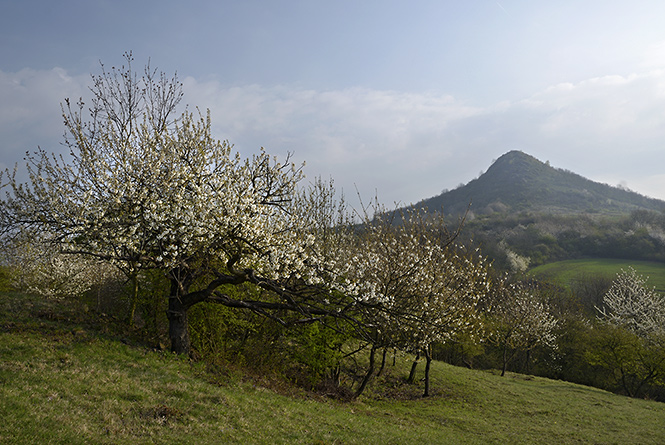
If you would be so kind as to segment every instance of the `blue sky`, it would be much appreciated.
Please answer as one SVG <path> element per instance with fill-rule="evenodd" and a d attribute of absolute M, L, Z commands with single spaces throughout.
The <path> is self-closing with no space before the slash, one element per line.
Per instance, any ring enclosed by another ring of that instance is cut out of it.
<path fill-rule="evenodd" d="M 150 58 L 152 66 L 170 73 L 177 71 L 185 87 L 185 103 L 211 110 L 215 137 L 229 140 L 246 156 L 262 147 L 281 157 L 292 151 L 297 161 L 306 161 L 306 175 L 332 177 L 347 195 L 355 195 L 356 187 L 367 200 L 376 193 L 386 204 L 415 202 L 474 179 L 503 153 L 516 149 L 599 182 L 622 185 L 649 196 L 665 199 L 665 25 L 665 3 L 661 0 L 600 0 L 332 1 L 237 1 L 69 0 L 55 1 L 3 0 L 0 9 L 0 164 L 11 167 L 36 146 L 60 152 L 63 129 L 59 105 L 65 98 L 84 96 L 92 73 L 99 73 L 99 60 L 108 65 L 121 64 L 124 51 L 133 51 L 138 69 Z"/>

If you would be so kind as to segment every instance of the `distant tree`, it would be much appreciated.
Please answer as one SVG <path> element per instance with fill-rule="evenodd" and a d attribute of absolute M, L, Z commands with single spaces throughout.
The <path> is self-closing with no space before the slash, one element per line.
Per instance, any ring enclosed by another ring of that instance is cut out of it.
<path fill-rule="evenodd" d="M 611 275 L 587 273 L 582 272 L 575 276 L 570 283 L 570 287 L 572 292 L 588 314 L 593 316 L 597 307 L 602 306 L 604 296 L 611 286 L 613 281 Z"/>
<path fill-rule="evenodd" d="M 598 308 L 600 320 L 609 327 L 611 333 L 600 337 L 599 346 L 593 357 L 597 362 L 615 374 L 626 394 L 636 398 L 647 384 L 654 383 L 663 383 L 665 376 L 665 299 L 652 288 L 646 286 L 647 278 L 640 275 L 632 267 L 619 272 L 603 299 L 603 306 Z"/>
<path fill-rule="evenodd" d="M 556 340 L 555 329 L 558 323 L 547 304 L 538 297 L 536 290 L 523 283 L 507 284 L 500 282 L 495 287 L 494 305 L 490 316 L 489 337 L 490 341 L 500 347 L 502 352 L 502 369 L 501 376 L 505 375 L 507 365 L 518 351 L 528 352 L 540 345 L 552 348 L 556 347 Z"/>
<path fill-rule="evenodd" d="M 613 325 L 623 327 L 639 336 L 653 341 L 662 342 L 665 338 L 665 299 L 652 288 L 646 286 L 647 278 L 637 274 L 634 268 L 630 267 L 626 270 L 621 270 L 617 275 L 610 288 L 604 296 L 602 306 L 598 308 L 602 320 Z"/>
<path fill-rule="evenodd" d="M 522 256 L 516 253 L 510 249 L 505 241 L 501 241 L 498 246 L 505 251 L 505 255 L 510 268 L 513 273 L 520 273 L 525 272 L 528 268 L 530 261 L 529 257 Z"/>

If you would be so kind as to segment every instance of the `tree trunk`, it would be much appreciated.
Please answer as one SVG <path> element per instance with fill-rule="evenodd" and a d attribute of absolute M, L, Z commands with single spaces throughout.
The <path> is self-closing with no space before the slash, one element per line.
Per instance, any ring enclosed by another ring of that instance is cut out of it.
<path fill-rule="evenodd" d="M 507 344 L 505 344 L 503 350 L 503 362 L 501 376 L 505 376 L 505 372 L 506 372 L 508 358 L 507 355 Z"/>
<path fill-rule="evenodd" d="M 377 377 L 381 375 L 386 363 L 386 357 L 388 348 L 384 348 L 382 356 L 382 360 L 381 363 L 380 368 L 377 373 Z"/>
<path fill-rule="evenodd" d="M 415 358 L 411 368 L 409 376 L 406 382 L 410 384 L 414 383 L 415 379 L 416 368 L 419 360 L 420 358 L 420 353 L 418 352 Z"/>
<path fill-rule="evenodd" d="M 129 318 L 129 327 L 132 328 L 134 327 L 134 320 L 137 307 L 138 303 L 138 291 L 139 285 L 137 275 L 133 274 L 131 278 L 132 289 L 131 302 L 131 306 Z"/>
<path fill-rule="evenodd" d="M 425 359 L 426 357 L 425 376 L 425 387 L 423 397 L 427 397 L 429 396 L 430 382 L 429 374 L 431 362 L 432 360 L 431 353 L 429 349 L 429 345 L 424 349 Z"/>
<path fill-rule="evenodd" d="M 335 386 L 335 387 L 339 387 L 341 383 L 341 365 L 337 364 L 334 368 L 333 367 L 330 373 L 330 379 Z"/>
<path fill-rule="evenodd" d="M 171 351 L 180 354 L 189 354 L 191 345 L 188 330 L 188 324 L 187 313 L 188 307 L 184 305 L 179 295 L 177 281 L 172 280 L 171 285 L 171 294 L 169 298 L 169 306 L 167 312 L 167 316 L 169 323 L 169 335 L 171 342 Z"/>
<path fill-rule="evenodd" d="M 374 371 L 375 363 L 375 356 L 376 348 L 373 344 L 370 351 L 369 364 L 368 369 L 359 387 L 354 396 L 355 399 L 360 396 L 364 390 L 372 375 Z"/>

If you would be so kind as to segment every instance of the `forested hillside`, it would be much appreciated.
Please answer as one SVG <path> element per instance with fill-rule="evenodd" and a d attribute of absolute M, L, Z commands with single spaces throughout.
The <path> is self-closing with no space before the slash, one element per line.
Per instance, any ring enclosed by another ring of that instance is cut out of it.
<path fill-rule="evenodd" d="M 413 207 L 426 208 L 429 213 L 442 213 L 450 226 L 455 226 L 461 216 L 465 218 L 459 240 L 477 246 L 502 269 L 520 270 L 554 261 L 593 257 L 661 261 L 665 260 L 665 202 L 624 189 L 594 182 L 572 172 L 555 168 L 523 152 L 512 151 L 500 156 L 482 176 L 458 188 L 420 202 Z"/>
<path fill-rule="evenodd" d="M 495 265 L 505 269 L 521 269 L 567 259 L 592 258 L 606 258 L 657 261 L 665 261 L 665 215 L 659 212 L 642 210 L 630 213 L 612 216 L 599 214 L 555 214 L 543 213 L 493 214 L 467 219 L 460 236 L 464 242 L 472 242 L 495 261 Z"/>

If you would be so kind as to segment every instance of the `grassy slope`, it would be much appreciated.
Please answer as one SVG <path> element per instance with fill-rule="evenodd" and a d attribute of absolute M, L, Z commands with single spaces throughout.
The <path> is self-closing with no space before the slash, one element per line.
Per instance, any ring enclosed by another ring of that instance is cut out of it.
<path fill-rule="evenodd" d="M 665 404 L 626 398 L 588 387 L 515 374 L 502 378 L 493 373 L 463 369 L 439 363 L 432 365 L 434 397 L 393 400 L 370 397 L 349 404 L 326 400 L 293 390 L 291 396 L 283 395 L 232 375 L 214 376 L 197 364 L 169 354 L 126 345 L 76 321 L 75 317 L 46 310 L 37 302 L 27 305 L 15 297 L 0 297 L 0 443 L 396 443 L 665 443 Z M 395 375 L 406 375 L 409 364 L 405 361 L 390 371 Z"/>
<path fill-rule="evenodd" d="M 532 269 L 528 272 L 535 276 L 549 279 L 562 285 L 566 286 L 573 280 L 583 275 L 605 275 L 613 278 L 622 268 L 625 270 L 629 267 L 633 267 L 638 274 L 648 277 L 647 285 L 655 287 L 658 292 L 665 294 L 665 264 L 657 262 L 611 259 L 582 259 L 578 260 L 569 260 L 545 264 Z"/>

